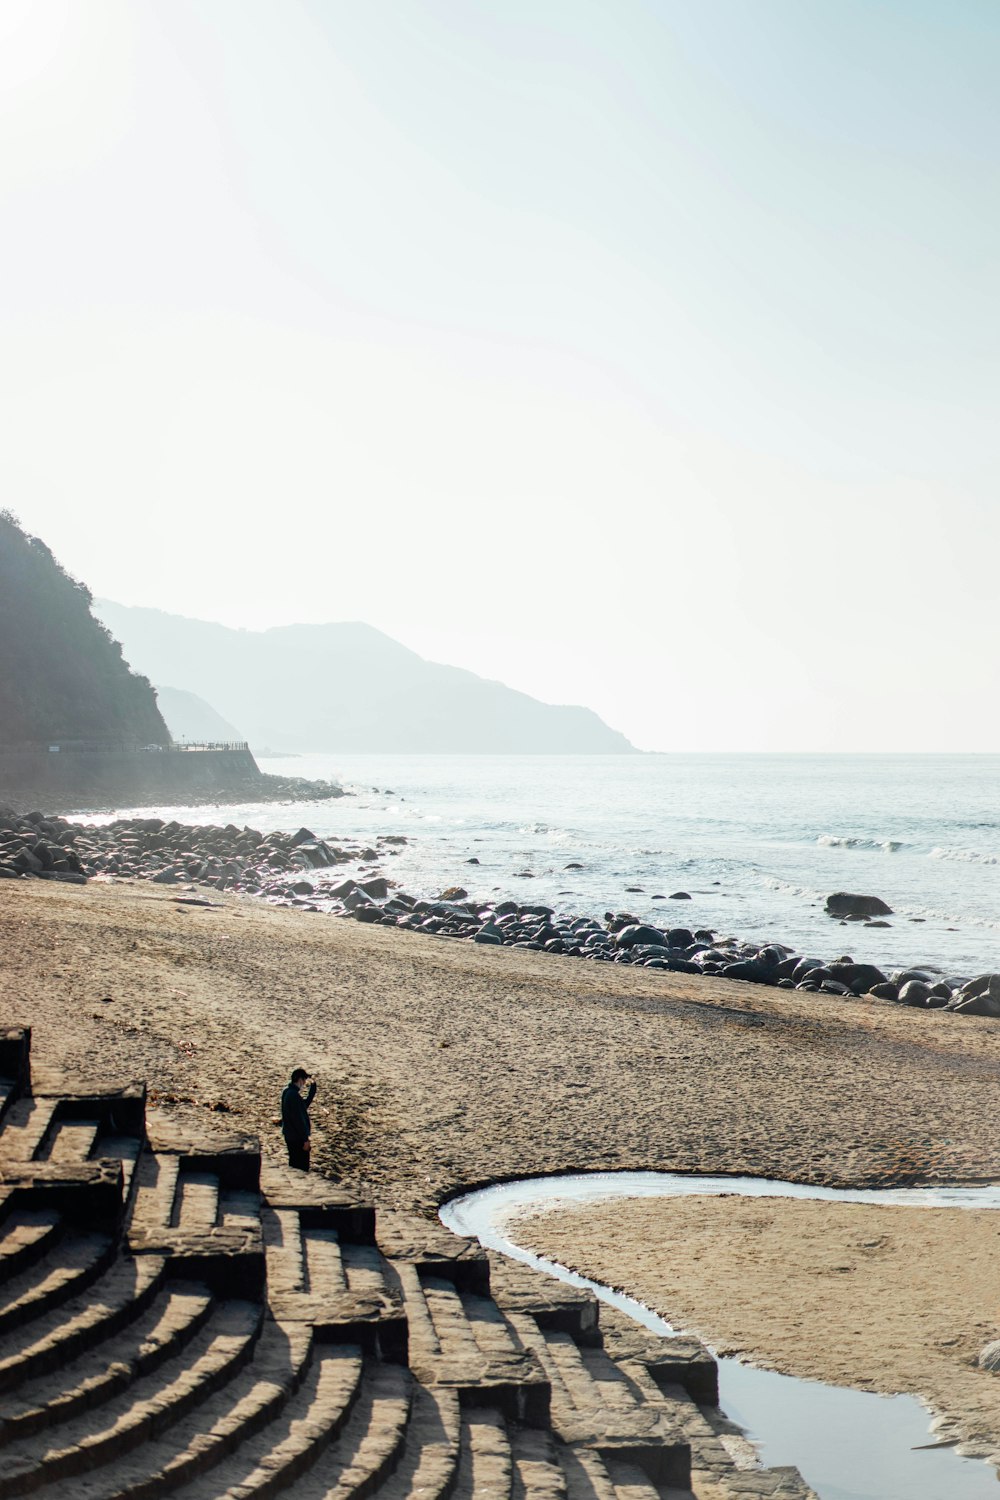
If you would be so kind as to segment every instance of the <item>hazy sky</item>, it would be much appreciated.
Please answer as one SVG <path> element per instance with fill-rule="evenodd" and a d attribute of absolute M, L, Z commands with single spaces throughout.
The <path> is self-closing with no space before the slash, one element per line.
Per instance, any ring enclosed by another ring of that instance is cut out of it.
<path fill-rule="evenodd" d="M 0 374 L 3 420 L 1 499 L 100 595 L 245 626 L 362 618 L 433 658 L 470 667 L 552 701 L 587 703 L 645 749 L 998 749 L 998 334 L 1000 6 L 993 0 L 108 0 L 3 0 L 0 4 Z"/>

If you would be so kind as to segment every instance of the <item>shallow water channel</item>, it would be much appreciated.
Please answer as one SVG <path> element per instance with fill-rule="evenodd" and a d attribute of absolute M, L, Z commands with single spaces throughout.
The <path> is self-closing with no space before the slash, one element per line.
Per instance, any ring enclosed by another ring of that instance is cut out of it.
<path fill-rule="evenodd" d="M 953 1448 L 920 1449 L 932 1440 L 927 1409 L 911 1396 L 884 1396 L 780 1375 L 728 1358 L 719 1358 L 720 1404 L 727 1416 L 743 1428 L 767 1466 L 794 1464 L 823 1500 L 1000 1500 L 996 1471 L 986 1463 L 961 1457 Z M 758 1178 L 694 1176 L 652 1172 L 623 1172 L 530 1178 L 489 1187 L 449 1201 L 440 1210 L 441 1221 L 455 1233 L 468 1236 L 574 1286 L 584 1287 L 661 1337 L 682 1332 L 637 1301 L 534 1254 L 515 1243 L 509 1217 L 522 1209 L 624 1198 L 730 1194 L 895 1205 L 1000 1209 L 1000 1185 L 909 1189 L 837 1190 Z"/>

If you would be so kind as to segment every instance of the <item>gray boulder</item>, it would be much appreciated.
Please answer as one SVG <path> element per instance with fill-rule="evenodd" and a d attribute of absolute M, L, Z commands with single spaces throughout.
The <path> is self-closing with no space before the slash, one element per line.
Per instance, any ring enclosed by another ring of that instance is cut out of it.
<path fill-rule="evenodd" d="M 824 961 L 818 958 L 802 957 L 797 963 L 790 976 L 796 984 L 801 983 L 811 971 L 825 968 Z"/>
<path fill-rule="evenodd" d="M 839 892 L 829 895 L 826 901 L 826 912 L 833 917 L 869 916 L 884 916 L 892 914 L 892 908 L 880 898 L 876 896 Z"/>
<path fill-rule="evenodd" d="M 870 992 L 874 986 L 886 983 L 886 976 L 876 965 L 865 963 L 850 963 L 841 961 L 830 965 L 829 970 L 833 979 L 847 986 L 854 994 L 859 995 Z"/>
<path fill-rule="evenodd" d="M 664 933 L 660 930 L 646 925 L 638 924 L 625 927 L 615 935 L 614 940 L 616 947 L 623 949 L 627 949 L 642 945 L 653 945 L 660 946 L 664 945 Z"/>
<path fill-rule="evenodd" d="M 945 1008 L 952 1013 L 957 1014 L 1000 1018 L 1000 998 L 995 998 L 988 992 L 965 999 L 958 999 L 948 1004 Z"/>

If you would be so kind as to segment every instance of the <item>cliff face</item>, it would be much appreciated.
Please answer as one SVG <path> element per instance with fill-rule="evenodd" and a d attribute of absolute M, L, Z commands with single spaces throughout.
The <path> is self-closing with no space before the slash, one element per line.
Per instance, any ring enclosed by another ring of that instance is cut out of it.
<path fill-rule="evenodd" d="M 168 745 L 171 739 L 148 680 L 133 673 L 123 657 L 121 646 L 91 613 L 92 596 L 85 586 L 68 576 L 42 540 L 27 535 L 10 512 L 0 511 L 0 745 L 17 745 L 69 741 Z"/>
<path fill-rule="evenodd" d="M 130 659 L 156 681 L 177 683 L 204 698 L 246 734 L 252 746 L 268 745 L 282 751 L 445 753 L 628 753 L 634 747 L 587 708 L 549 705 L 463 669 L 430 662 L 370 626 L 354 623 L 289 626 L 254 632 L 99 600 L 95 608 L 124 643 Z"/>

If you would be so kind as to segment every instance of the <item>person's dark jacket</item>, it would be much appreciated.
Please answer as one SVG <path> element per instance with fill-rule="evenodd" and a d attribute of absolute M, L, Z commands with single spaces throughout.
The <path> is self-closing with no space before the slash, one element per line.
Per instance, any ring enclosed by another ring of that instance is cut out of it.
<path fill-rule="evenodd" d="M 309 1086 L 305 1099 L 301 1094 L 297 1085 L 290 1083 L 285 1087 L 281 1097 L 281 1107 L 282 1129 L 286 1142 L 300 1145 L 310 1138 L 311 1130 L 311 1122 L 308 1110 L 316 1092 L 316 1084 L 314 1080 Z"/>

